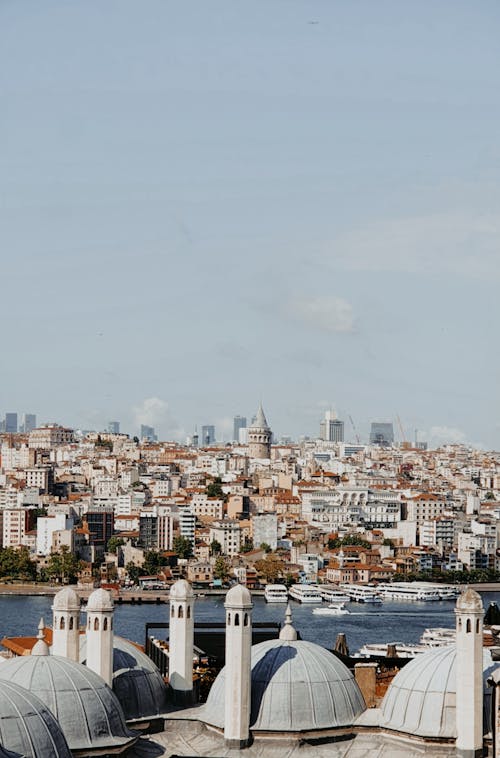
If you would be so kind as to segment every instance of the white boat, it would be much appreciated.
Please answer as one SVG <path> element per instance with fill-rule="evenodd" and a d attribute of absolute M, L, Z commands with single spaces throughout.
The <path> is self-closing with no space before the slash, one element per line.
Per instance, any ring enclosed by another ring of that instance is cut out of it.
<path fill-rule="evenodd" d="M 460 589 L 454 586 L 444 585 L 437 585 L 436 587 L 439 594 L 441 600 L 456 600 L 460 594 Z"/>
<path fill-rule="evenodd" d="M 291 598 L 301 603 L 322 603 L 322 598 L 320 592 L 317 586 L 304 584 L 295 584 L 290 587 L 289 594 Z"/>
<path fill-rule="evenodd" d="M 319 589 L 322 599 L 330 603 L 345 603 L 350 601 L 350 596 L 345 592 L 335 587 L 325 585 L 319 587 Z"/>
<path fill-rule="evenodd" d="M 341 588 L 349 597 L 353 601 L 363 603 L 375 603 L 380 604 L 382 600 L 378 592 L 378 587 L 376 591 L 374 588 L 361 585 L 351 584 L 342 584 Z"/>
<path fill-rule="evenodd" d="M 288 591 L 285 585 L 279 584 L 269 584 L 265 586 L 264 595 L 266 602 L 271 603 L 284 603 L 288 602 Z"/>
<path fill-rule="evenodd" d="M 412 582 L 393 582 L 395 583 L 380 584 L 377 589 L 385 600 L 400 601 L 422 601 L 426 602 L 431 601 L 439 601 L 441 598 L 436 585 L 429 585 L 424 583 Z"/>
<path fill-rule="evenodd" d="M 314 608 L 312 612 L 317 615 L 330 615 L 337 616 L 342 615 L 349 614 L 349 611 L 340 603 L 332 603 L 325 607 Z"/>
<path fill-rule="evenodd" d="M 427 628 L 422 634 L 418 643 L 412 644 L 399 642 L 385 643 L 369 643 L 360 648 L 358 657 L 387 656 L 388 644 L 395 647 L 397 657 L 404 658 L 413 658 L 418 655 L 427 652 L 432 649 L 449 645 L 455 643 L 456 637 L 455 629 L 445 628 Z"/>

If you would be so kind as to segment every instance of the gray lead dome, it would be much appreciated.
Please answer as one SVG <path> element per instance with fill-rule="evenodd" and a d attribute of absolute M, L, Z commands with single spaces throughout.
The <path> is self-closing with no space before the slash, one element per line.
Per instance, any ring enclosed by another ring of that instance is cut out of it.
<path fill-rule="evenodd" d="M 53 715 L 47 707 L 40 699 L 17 684 L 0 680 L 0 758 L 16 756 L 27 758 L 71 758 L 71 754 L 64 735 Z"/>
<path fill-rule="evenodd" d="M 365 704 L 360 690 L 351 673 L 341 661 L 321 646 L 305 641 L 270 640 L 252 647 L 252 668 L 251 681 L 252 703 L 250 726 L 252 732 L 264 731 L 277 732 L 312 731 L 352 726 L 357 717 L 365 710 Z M 223 728 L 225 692 L 225 669 L 222 669 L 212 687 L 201 720 L 216 726 Z"/>
<path fill-rule="evenodd" d="M 164 713 L 167 709 L 166 686 L 158 669 L 148 656 L 140 650 L 132 643 L 116 635 L 113 642 L 113 690 L 121 704 L 127 720 L 137 720 L 154 717 Z M 80 642 L 80 660 L 83 664 L 86 660 L 86 640 L 83 635 Z"/>
<path fill-rule="evenodd" d="M 71 751 L 91 753 L 120 752 L 135 741 L 136 735 L 127 728 L 120 704 L 112 691 L 98 675 L 83 665 L 59 656 L 22 656 L 9 660 L 0 667 L 0 686 L 7 682 L 14 681 L 41 699 L 52 713 L 62 730 Z M 42 751 L 37 756 L 46 755 Z"/>

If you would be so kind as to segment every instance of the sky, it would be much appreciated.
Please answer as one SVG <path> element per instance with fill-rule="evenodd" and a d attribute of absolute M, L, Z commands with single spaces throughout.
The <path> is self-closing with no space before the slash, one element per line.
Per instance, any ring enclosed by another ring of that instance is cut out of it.
<path fill-rule="evenodd" d="M 2 313 L 0 411 L 37 412 L 38 422 L 55 421 L 80 428 L 103 429 L 109 420 L 121 420 L 122 430 L 135 434 L 141 422 L 154 425 L 162 438 L 183 440 L 198 425 L 215 423 L 218 438 L 231 439 L 233 415 L 252 416 L 261 400 L 275 435 L 318 435 L 321 416 L 332 406 L 346 422 L 346 436 L 354 439 L 349 414 L 365 440 L 371 421 L 402 421 L 404 436 L 437 443 L 461 442 L 500 449 L 500 352 L 498 348 L 500 261 L 500 7 L 497 1 L 315 0 L 0 0 L 0 300 Z"/>

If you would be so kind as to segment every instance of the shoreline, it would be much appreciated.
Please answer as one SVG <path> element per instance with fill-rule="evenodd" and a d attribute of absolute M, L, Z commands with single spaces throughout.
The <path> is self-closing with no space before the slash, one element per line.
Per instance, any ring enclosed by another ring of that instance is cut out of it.
<path fill-rule="evenodd" d="M 78 589 L 76 585 L 45 585 L 21 583 L 4 585 L 0 584 L 0 596 L 31 596 L 52 597 L 64 587 L 70 587 L 75 590 L 82 599 L 87 599 L 92 590 Z M 126 591 L 113 596 L 117 604 L 125 604 L 160 603 L 169 601 L 169 592 L 164 590 L 160 591 L 148 591 L 130 592 Z M 500 592 L 500 582 L 485 582 L 481 583 L 456 585 L 459 589 L 463 590 L 470 587 L 480 592 Z M 227 593 L 227 589 L 211 589 L 193 589 L 195 597 L 217 597 L 223 596 Z M 255 596 L 264 596 L 264 589 L 250 591 Z"/>

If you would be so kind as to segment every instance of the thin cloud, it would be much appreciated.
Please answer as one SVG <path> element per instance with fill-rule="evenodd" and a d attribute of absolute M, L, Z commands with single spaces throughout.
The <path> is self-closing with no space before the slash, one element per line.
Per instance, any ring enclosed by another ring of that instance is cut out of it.
<path fill-rule="evenodd" d="M 460 444 L 466 442 L 466 434 L 461 429 L 453 427 L 443 426 L 434 426 L 430 429 L 429 436 L 429 443 L 431 447 L 438 447 L 445 444 Z"/>
<path fill-rule="evenodd" d="M 319 330 L 331 333 L 353 333 L 355 329 L 352 306 L 344 299 L 334 296 L 317 296 L 313 297 L 299 297 L 288 303 L 287 313 L 304 324 Z"/>
<path fill-rule="evenodd" d="M 477 277 L 500 278 L 500 215 L 473 213 L 465 211 L 385 220 L 339 236 L 334 239 L 325 257 L 332 265 L 350 270 L 418 272 L 448 272 Z"/>

